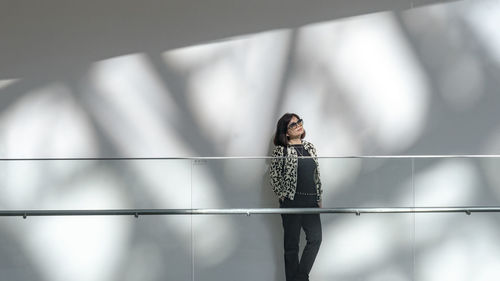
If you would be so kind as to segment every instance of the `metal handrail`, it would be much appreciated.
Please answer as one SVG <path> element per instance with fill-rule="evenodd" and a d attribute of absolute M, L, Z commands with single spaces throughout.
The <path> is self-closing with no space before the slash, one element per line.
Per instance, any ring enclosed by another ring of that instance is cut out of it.
<path fill-rule="evenodd" d="M 285 157 L 263 156 L 211 156 L 207 157 L 77 157 L 73 158 L 69 157 L 56 158 L 58 157 L 42 158 L 0 158 L 0 161 L 55 161 L 53 160 L 61 161 L 76 160 L 80 161 L 85 160 L 155 160 L 203 160 L 248 159 L 262 159 L 283 158 Z M 324 158 L 341 159 L 345 158 L 366 159 L 407 159 L 430 158 L 500 158 L 500 155 L 487 154 L 489 155 L 348 155 L 326 156 L 318 156 L 315 158 Z M 301 156 L 304 157 L 313 157 L 311 156 Z"/>
<path fill-rule="evenodd" d="M 492 212 L 500 212 L 500 206 L 468 206 L 466 207 L 366 207 L 354 208 L 350 207 L 346 208 L 249 208 L 217 209 L 112 209 L 90 210 L 0 210 L 0 217 L 8 217 L 17 216 L 25 218 L 29 216 L 135 216 L 135 217 L 151 215 L 246 215 L 248 216 L 256 214 L 354 214 L 358 216 L 362 214 L 377 214 L 390 213 L 394 214 L 411 213 L 463 213 L 470 215 L 475 212 L 477 213 Z"/>

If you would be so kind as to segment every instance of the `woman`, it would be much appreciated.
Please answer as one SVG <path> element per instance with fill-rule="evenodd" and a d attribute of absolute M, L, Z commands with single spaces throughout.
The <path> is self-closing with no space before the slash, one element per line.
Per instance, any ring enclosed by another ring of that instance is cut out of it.
<path fill-rule="evenodd" d="M 321 207 L 321 198 L 322 192 L 316 150 L 312 144 L 304 140 L 305 132 L 302 119 L 295 113 L 286 113 L 278 121 L 274 140 L 275 148 L 273 149 L 270 173 L 271 185 L 275 194 L 279 197 L 280 208 L 314 208 Z M 284 232 L 284 245 L 285 273 L 287 281 L 308 281 L 309 274 L 319 249 L 322 239 L 321 223 L 319 214 L 281 214 Z M 306 235 L 307 242 L 299 262 L 298 254 L 301 228 L 303 228 Z"/>

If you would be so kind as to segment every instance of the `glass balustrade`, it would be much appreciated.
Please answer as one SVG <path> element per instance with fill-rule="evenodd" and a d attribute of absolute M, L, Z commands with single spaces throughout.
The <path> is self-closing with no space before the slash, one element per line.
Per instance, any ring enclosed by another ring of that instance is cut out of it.
<path fill-rule="evenodd" d="M 270 158 L 219 158 L 134 159 L 60 159 L 0 160 L 0 270 L 6 280 L 252 280 L 284 280 L 283 233 L 278 202 L 270 187 L 268 173 Z M 500 172 L 500 159 L 493 157 L 333 157 L 319 158 L 323 193 L 322 208 L 312 210 L 321 213 L 323 236 L 322 244 L 309 280 L 494 280 L 500 272 L 500 246 L 496 240 L 500 233 Z M 306 210 L 291 210 L 297 214 Z"/>

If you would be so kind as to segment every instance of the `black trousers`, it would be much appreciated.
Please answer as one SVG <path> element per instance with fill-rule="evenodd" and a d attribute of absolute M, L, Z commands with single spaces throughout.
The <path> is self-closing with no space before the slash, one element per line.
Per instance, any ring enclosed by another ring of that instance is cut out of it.
<path fill-rule="evenodd" d="M 322 230 L 320 216 L 319 214 L 281 214 L 284 232 L 284 251 L 285 269 L 286 281 L 308 281 L 310 272 L 320 247 L 322 239 Z M 286 199 L 280 203 L 280 208 L 318 208 L 317 202 L 306 202 Z M 303 228 L 306 236 L 307 243 L 299 261 L 299 245 L 301 228 Z"/>

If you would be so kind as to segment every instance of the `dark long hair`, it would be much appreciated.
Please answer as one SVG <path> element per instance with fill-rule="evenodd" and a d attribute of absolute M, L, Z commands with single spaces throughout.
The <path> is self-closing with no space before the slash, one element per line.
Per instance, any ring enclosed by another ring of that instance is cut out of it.
<path fill-rule="evenodd" d="M 293 117 L 300 119 L 300 118 L 297 114 L 293 113 L 285 113 L 279 120 L 276 127 L 276 130 L 274 138 L 274 145 L 278 146 L 288 146 L 288 138 L 286 134 L 288 129 L 288 125 L 290 121 Z M 302 135 L 301 134 L 301 139 L 303 139 L 304 138 L 306 134 L 305 129 Z"/>

